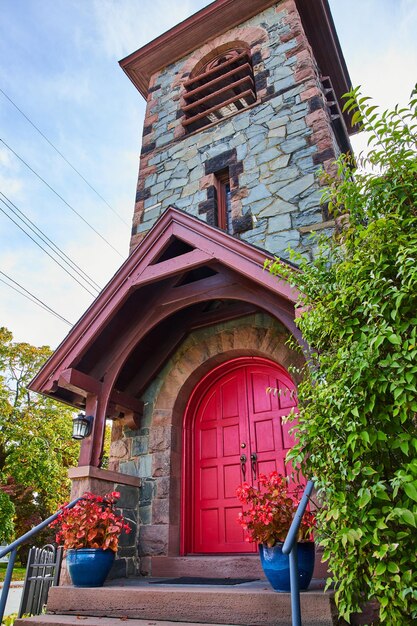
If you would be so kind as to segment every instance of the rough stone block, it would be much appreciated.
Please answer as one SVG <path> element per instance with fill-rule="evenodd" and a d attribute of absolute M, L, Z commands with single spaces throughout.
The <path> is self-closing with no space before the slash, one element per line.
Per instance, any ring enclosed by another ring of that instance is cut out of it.
<path fill-rule="evenodd" d="M 140 456 L 145 454 L 148 452 L 149 444 L 148 436 L 141 436 L 137 437 L 132 437 L 132 456 Z"/>
<path fill-rule="evenodd" d="M 165 498 L 163 499 L 154 499 L 152 507 L 152 524 L 169 524 L 169 500 Z"/>
<path fill-rule="evenodd" d="M 146 556 L 167 554 L 168 538 L 168 525 L 158 524 L 160 525 L 147 525 L 141 526 L 139 533 L 139 554 Z"/>
<path fill-rule="evenodd" d="M 139 476 L 138 471 L 137 465 L 135 461 L 129 460 L 131 461 L 122 462 L 120 463 L 119 468 L 120 472 L 127 475 L 134 476 Z"/>
<path fill-rule="evenodd" d="M 288 154 L 293 153 L 297 150 L 306 146 L 306 138 L 303 136 L 297 136 L 287 140 L 281 143 L 281 149 L 283 152 Z"/>
<path fill-rule="evenodd" d="M 157 452 L 151 456 L 153 456 L 153 470 L 152 475 L 156 477 L 161 476 L 168 476 L 170 471 L 170 465 L 169 456 L 164 452 Z"/>
<path fill-rule="evenodd" d="M 294 181 L 288 185 L 280 189 L 279 193 L 280 197 L 287 201 L 299 195 L 314 184 L 314 174 L 309 174 L 305 176 Z"/>
<path fill-rule="evenodd" d="M 151 504 L 146 506 L 140 506 L 139 509 L 139 520 L 142 525 L 148 525 L 151 523 L 152 519 L 152 508 Z"/>
<path fill-rule="evenodd" d="M 120 508 L 136 508 L 139 500 L 139 489 L 135 487 L 131 486 L 122 485 L 118 485 L 118 489 L 117 489 L 120 493 L 120 498 L 118 501 L 117 506 Z"/>
<path fill-rule="evenodd" d="M 155 494 L 156 498 L 163 498 L 168 496 L 170 487 L 170 477 L 166 476 L 162 476 L 164 477 L 159 477 L 155 479 L 155 485 L 156 489 Z"/>
<path fill-rule="evenodd" d="M 260 217 L 273 217 L 274 215 L 286 213 L 296 210 L 296 205 L 292 204 L 279 199 L 274 199 L 273 204 L 269 207 L 265 209 L 260 212 Z"/>
<path fill-rule="evenodd" d="M 151 476 L 152 462 L 152 455 L 148 454 L 144 455 L 139 458 L 139 468 L 137 476 L 145 478 Z"/>
<path fill-rule="evenodd" d="M 285 230 L 291 229 L 291 217 L 289 213 L 285 213 L 280 215 L 276 215 L 275 217 L 271 217 L 268 221 L 268 234 L 270 234 Z"/>
<path fill-rule="evenodd" d="M 247 198 L 247 203 L 252 203 L 269 197 L 272 194 L 264 184 L 258 184 L 251 189 L 249 194 Z"/>

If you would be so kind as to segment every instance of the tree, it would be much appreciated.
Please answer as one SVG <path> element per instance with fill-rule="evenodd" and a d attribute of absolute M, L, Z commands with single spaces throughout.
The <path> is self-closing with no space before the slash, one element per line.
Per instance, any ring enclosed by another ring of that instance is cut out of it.
<path fill-rule="evenodd" d="M 340 614 L 347 620 L 367 600 L 377 601 L 381 623 L 398 626 L 417 622 L 417 460 L 417 141 L 417 92 L 413 92 L 409 107 L 382 113 L 355 89 L 347 95 L 346 108 L 353 112 L 353 121 L 370 134 L 368 156 L 357 163 L 346 154 L 338 160 L 338 178 L 325 177 L 327 188 L 324 196 L 340 227 L 332 237 L 319 239 L 316 258 L 311 262 L 298 256 L 299 271 L 285 269 L 278 260 L 270 267 L 273 273 L 286 276 L 300 291 L 298 324 L 310 348 L 302 382 L 299 389 L 298 443 L 290 454 L 293 463 L 299 463 L 307 476 L 315 476 L 318 494 L 323 504 L 318 516 L 320 539 L 336 589 L 336 600 Z"/>
<path fill-rule="evenodd" d="M 9 513 L 0 517 L 0 535 L 10 539 L 12 520 L 15 534 L 19 536 L 56 510 L 62 502 L 68 500 L 70 489 L 70 483 L 67 477 L 67 468 L 76 464 L 79 446 L 71 439 L 72 421 L 72 411 L 42 396 L 34 394 L 27 389 L 27 385 L 51 353 L 50 349 L 45 346 L 38 348 L 25 343 L 15 343 L 10 332 L 4 328 L 0 328 L 0 490 L 2 501 L 6 498 L 14 504 L 15 512 L 9 507 Z"/>

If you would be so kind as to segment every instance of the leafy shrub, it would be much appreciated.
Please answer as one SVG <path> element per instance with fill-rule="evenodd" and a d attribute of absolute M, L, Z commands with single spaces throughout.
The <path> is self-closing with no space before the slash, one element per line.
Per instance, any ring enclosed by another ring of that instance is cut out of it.
<path fill-rule="evenodd" d="M 349 94 L 345 107 L 354 112 L 353 121 L 370 133 L 368 157 L 356 163 L 347 155 L 338 160 L 338 178 L 324 177 L 328 186 L 324 198 L 340 226 L 333 238 L 320 238 L 314 262 L 298 257 L 301 271 L 287 270 L 277 260 L 270 269 L 273 273 L 283 275 L 300 291 L 298 325 L 310 347 L 304 379 L 299 388 L 298 443 L 289 455 L 294 464 L 300 463 L 306 476 L 314 475 L 323 506 L 317 515 L 324 555 L 336 586 L 336 600 L 340 614 L 347 620 L 367 600 L 378 601 L 381 623 L 396 626 L 417 622 L 417 417 L 417 93 L 413 92 L 409 107 L 382 113 L 355 89 Z"/>

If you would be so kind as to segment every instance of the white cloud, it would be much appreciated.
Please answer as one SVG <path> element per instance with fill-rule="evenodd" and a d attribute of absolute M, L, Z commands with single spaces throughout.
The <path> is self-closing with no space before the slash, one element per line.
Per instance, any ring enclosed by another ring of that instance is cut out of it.
<path fill-rule="evenodd" d="M 126 0 L 122 3 L 109 0 L 94 0 L 93 4 L 96 16 L 98 29 L 101 36 L 103 46 L 108 56 L 120 59 L 135 51 L 139 48 L 178 23 L 200 8 L 205 6 L 208 2 L 192 0 L 178 0 L 171 2 L 164 0 L 144 1 Z"/>

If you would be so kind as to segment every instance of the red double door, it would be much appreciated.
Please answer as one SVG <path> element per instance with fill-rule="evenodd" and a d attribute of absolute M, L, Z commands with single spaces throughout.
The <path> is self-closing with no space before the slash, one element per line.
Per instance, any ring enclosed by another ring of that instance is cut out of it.
<path fill-rule="evenodd" d="M 245 541 L 243 532 L 237 521 L 241 506 L 236 497 L 236 488 L 244 481 L 256 485 L 259 473 L 268 473 L 275 470 L 287 476 L 291 469 L 285 463 L 285 456 L 294 443 L 289 431 L 294 425 L 283 420 L 296 405 L 296 397 L 294 384 L 285 369 L 264 359 L 247 358 L 237 359 L 222 366 L 198 386 L 192 417 L 192 499 L 189 549 L 190 553 L 239 553 L 256 551 L 256 546 Z M 278 390 L 268 394 L 268 388 Z"/>

